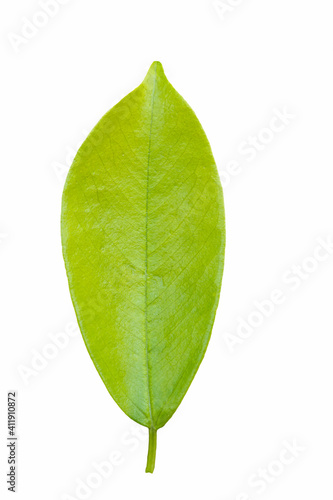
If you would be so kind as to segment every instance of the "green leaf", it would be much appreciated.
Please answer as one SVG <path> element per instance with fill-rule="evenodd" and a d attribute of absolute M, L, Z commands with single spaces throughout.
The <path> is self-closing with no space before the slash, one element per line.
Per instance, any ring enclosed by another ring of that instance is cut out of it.
<path fill-rule="evenodd" d="M 88 351 L 107 389 L 120 408 L 133 420 L 149 428 L 150 443 L 146 471 L 153 472 L 156 449 L 156 431 L 170 419 L 185 395 L 202 360 L 209 341 L 219 297 L 224 258 L 225 232 L 223 197 L 217 170 L 207 138 L 193 111 L 167 80 L 161 64 L 154 62 L 142 84 L 111 109 L 94 128 L 79 150 L 68 175 L 63 193 L 61 222 L 63 251 L 71 295 L 80 328 Z"/>

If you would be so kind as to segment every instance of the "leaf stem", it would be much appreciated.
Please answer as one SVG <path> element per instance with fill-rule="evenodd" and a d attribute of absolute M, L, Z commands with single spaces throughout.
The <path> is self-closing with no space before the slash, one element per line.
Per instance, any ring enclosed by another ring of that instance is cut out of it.
<path fill-rule="evenodd" d="M 145 472 L 148 473 L 153 473 L 155 466 L 156 451 L 157 441 L 157 430 L 154 428 L 149 428 L 149 442 L 147 459 L 147 463 Z"/>

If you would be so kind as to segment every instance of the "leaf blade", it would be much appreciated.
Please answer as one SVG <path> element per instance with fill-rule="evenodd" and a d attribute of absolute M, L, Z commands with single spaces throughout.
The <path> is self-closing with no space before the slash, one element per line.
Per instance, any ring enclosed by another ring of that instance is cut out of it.
<path fill-rule="evenodd" d="M 201 362 L 207 347 L 217 307 L 224 262 L 225 231 L 223 197 L 216 166 L 205 134 L 193 111 L 167 80 L 160 63 L 154 62 L 143 83 L 107 113 L 93 130 L 79 151 L 70 170 L 64 190 L 62 208 L 62 233 L 63 251 L 72 299 L 82 334 L 90 355 L 110 394 L 127 415 L 139 423 L 155 430 L 166 423 L 180 404 Z"/>

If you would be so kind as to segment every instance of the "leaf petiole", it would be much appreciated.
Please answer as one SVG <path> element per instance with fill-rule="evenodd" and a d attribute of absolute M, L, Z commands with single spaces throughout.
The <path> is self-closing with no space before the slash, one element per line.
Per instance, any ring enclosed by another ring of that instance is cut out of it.
<path fill-rule="evenodd" d="M 155 466 L 156 451 L 157 441 L 157 430 L 154 428 L 149 428 L 149 442 L 147 459 L 147 463 L 145 472 L 148 473 L 153 473 Z"/>

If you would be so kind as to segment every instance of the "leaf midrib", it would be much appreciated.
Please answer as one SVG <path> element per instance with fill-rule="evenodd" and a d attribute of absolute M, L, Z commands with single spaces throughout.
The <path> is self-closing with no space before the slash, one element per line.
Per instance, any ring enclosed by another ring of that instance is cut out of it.
<path fill-rule="evenodd" d="M 145 228 L 145 344 L 146 360 L 147 378 L 148 400 L 149 414 L 151 423 L 150 424 L 153 429 L 154 425 L 152 413 L 151 395 L 150 384 L 150 377 L 149 373 L 150 371 L 148 349 L 148 319 L 147 315 L 148 303 L 148 219 L 149 197 L 149 173 L 151 150 L 151 145 L 152 127 L 153 121 L 154 101 L 156 84 L 157 76 L 157 64 L 155 64 L 155 69 L 153 89 L 151 103 L 151 115 L 149 136 L 148 153 L 147 166 L 146 189 L 146 205 Z"/>

